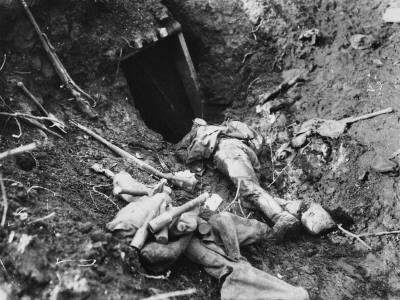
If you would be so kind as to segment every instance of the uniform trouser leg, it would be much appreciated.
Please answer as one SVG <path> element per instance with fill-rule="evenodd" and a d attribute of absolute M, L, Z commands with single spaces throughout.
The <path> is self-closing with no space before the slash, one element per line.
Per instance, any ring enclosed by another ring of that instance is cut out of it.
<path fill-rule="evenodd" d="M 308 300 L 309 298 L 307 291 L 300 287 L 296 287 L 253 267 L 247 262 L 243 261 L 235 262 L 230 260 L 225 254 L 223 250 L 214 243 L 206 244 L 202 243 L 197 237 L 193 237 L 185 253 L 188 259 L 202 266 L 208 274 L 220 280 L 222 284 L 221 291 L 221 300 Z"/>
<path fill-rule="evenodd" d="M 236 187 L 240 186 L 240 193 L 248 201 L 254 205 L 270 220 L 275 223 L 279 215 L 283 210 L 270 194 L 259 186 L 259 182 L 254 169 L 260 167 L 255 152 L 238 140 L 230 139 L 226 140 L 221 140 L 214 155 L 214 162 L 218 170 L 230 177 Z"/>

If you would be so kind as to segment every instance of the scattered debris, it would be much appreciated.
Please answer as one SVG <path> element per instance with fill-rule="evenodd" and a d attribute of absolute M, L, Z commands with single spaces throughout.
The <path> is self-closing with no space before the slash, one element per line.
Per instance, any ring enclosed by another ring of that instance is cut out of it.
<path fill-rule="evenodd" d="M 382 18 L 384 22 L 399 23 L 400 23 L 400 7 L 389 7 L 384 13 Z"/>
<path fill-rule="evenodd" d="M 289 80 L 285 81 L 282 83 L 277 87 L 270 92 L 266 93 L 260 95 L 258 99 L 258 105 L 261 105 L 287 90 L 288 89 L 293 86 L 298 82 L 304 80 L 304 79 L 307 74 L 307 72 L 303 72 Z"/>
<path fill-rule="evenodd" d="M 358 181 L 363 182 L 367 180 L 368 178 L 369 171 L 367 170 L 363 170 L 365 171 L 362 171 L 358 177 Z"/>
<path fill-rule="evenodd" d="M 349 40 L 352 48 L 356 49 L 357 50 L 362 50 L 370 48 L 373 44 L 375 40 L 373 37 L 374 36 L 368 35 L 356 34 L 352 36 L 351 36 Z"/>
<path fill-rule="evenodd" d="M 212 211 L 216 211 L 219 206 L 223 201 L 223 199 L 217 194 L 213 193 L 206 201 L 204 204 L 205 207 Z"/>
<path fill-rule="evenodd" d="M 399 171 L 399 165 L 394 162 L 379 155 L 374 158 L 371 164 L 371 169 L 376 172 L 381 173 L 385 173 L 391 175 L 398 175 Z"/>
<path fill-rule="evenodd" d="M 21 254 L 23 254 L 24 253 L 26 248 L 31 242 L 34 238 L 34 236 L 28 235 L 24 233 L 21 236 L 17 247 L 17 251 Z"/>
<path fill-rule="evenodd" d="M 312 45 L 316 44 L 317 38 L 321 36 L 320 30 L 318 29 L 313 28 L 305 31 L 300 34 L 299 39 L 299 40 L 303 41 L 308 40 L 310 40 L 310 45 Z"/>
<path fill-rule="evenodd" d="M 372 59 L 372 62 L 378 66 L 382 66 L 383 64 L 383 62 L 379 59 Z"/>
<path fill-rule="evenodd" d="M 20 208 L 16 210 L 13 214 L 14 216 L 18 217 L 20 221 L 26 220 L 28 217 L 28 213 L 26 212 L 26 208 Z"/>
<path fill-rule="evenodd" d="M 303 123 L 293 139 L 291 143 L 294 148 L 299 148 L 303 146 L 307 140 L 308 137 L 314 133 L 318 133 L 320 136 L 327 137 L 334 139 L 338 138 L 342 134 L 343 134 L 348 124 L 363 120 L 384 114 L 393 112 L 393 108 L 388 108 L 383 110 L 357 117 L 351 117 L 336 121 L 337 120 L 331 120 L 316 118 L 311 119 Z"/>
<path fill-rule="evenodd" d="M 87 279 L 82 276 L 81 272 L 76 270 L 68 271 L 60 276 L 60 281 L 53 291 L 52 291 L 50 299 L 53 300 L 61 300 L 74 299 L 81 300 L 86 299 L 89 295 L 91 291 Z"/>

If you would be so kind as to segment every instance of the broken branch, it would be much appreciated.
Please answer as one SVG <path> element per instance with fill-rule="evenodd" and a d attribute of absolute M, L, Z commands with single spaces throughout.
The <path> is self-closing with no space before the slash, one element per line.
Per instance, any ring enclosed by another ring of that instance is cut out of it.
<path fill-rule="evenodd" d="M 8 157 L 19 154 L 24 152 L 33 150 L 37 148 L 37 144 L 35 143 L 32 143 L 18 147 L 14 149 L 8 150 L 2 153 L 0 153 L 0 160 L 1 160 Z"/>
<path fill-rule="evenodd" d="M 70 123 L 83 131 L 102 143 L 115 152 L 126 159 L 132 162 L 139 168 L 149 173 L 161 178 L 164 178 L 171 181 L 175 185 L 189 192 L 193 192 L 197 184 L 197 181 L 194 177 L 188 178 L 179 177 L 171 173 L 163 173 L 158 170 L 150 165 L 139 159 L 122 149 L 112 144 L 108 141 L 92 131 L 88 128 L 76 122 L 71 120 Z"/>
<path fill-rule="evenodd" d="M 53 115 L 48 113 L 45 108 L 41 105 L 34 95 L 28 90 L 22 82 L 18 82 L 17 85 L 26 95 L 29 99 L 33 101 L 40 111 L 41 113 L 47 117 L 49 121 L 53 123 L 53 125 L 49 127 L 55 126 L 56 127 L 64 133 L 66 133 L 65 128 L 65 124 L 59 120 Z"/>
<path fill-rule="evenodd" d="M 337 227 L 344 233 L 354 238 L 355 238 L 364 245 L 367 249 L 371 250 L 373 248 L 371 247 L 362 240 L 359 235 L 354 234 L 342 228 L 341 224 L 338 224 Z"/>
<path fill-rule="evenodd" d="M 63 123 L 61 121 L 55 120 L 51 118 L 47 117 L 41 117 L 35 116 L 28 114 L 16 112 L 14 113 L 10 113 L 0 112 L 0 115 L 8 116 L 13 117 L 19 117 L 31 119 L 38 120 L 45 120 L 50 121 L 55 123 L 59 123 L 61 126 Z"/>
<path fill-rule="evenodd" d="M 78 105 L 83 112 L 87 114 L 91 118 L 95 118 L 99 116 L 90 105 L 88 101 L 84 99 L 83 95 L 84 96 L 89 99 L 93 101 L 92 97 L 85 92 L 74 82 L 61 62 L 57 55 L 54 51 L 54 47 L 50 43 L 47 37 L 40 29 L 29 8 L 25 1 L 26 0 L 20 0 L 20 1 L 24 8 L 26 13 L 36 32 L 42 44 L 42 45 L 59 77 L 66 87 L 74 97 Z"/>
<path fill-rule="evenodd" d="M 289 80 L 287 80 L 282 83 L 272 91 L 271 92 L 260 95 L 259 99 L 258 104 L 261 105 L 270 100 L 294 85 L 301 80 L 302 80 L 305 74 L 303 73 L 302 73 L 298 75 Z"/>
<path fill-rule="evenodd" d="M 29 114 L 21 113 L 7 113 L 1 112 L 0 115 L 10 116 L 15 117 L 21 118 L 24 122 L 36 127 L 42 130 L 43 131 L 53 135 L 61 139 L 64 139 L 61 135 L 57 133 L 50 130 L 42 124 L 37 121 L 37 119 L 42 119 L 45 117 L 36 117 Z M 54 121 L 53 118 L 52 121 Z"/>

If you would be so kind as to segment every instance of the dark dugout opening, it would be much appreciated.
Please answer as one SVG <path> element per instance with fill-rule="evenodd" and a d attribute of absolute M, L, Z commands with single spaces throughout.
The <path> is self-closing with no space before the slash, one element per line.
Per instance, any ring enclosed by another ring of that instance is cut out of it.
<path fill-rule="evenodd" d="M 202 117 L 202 106 L 198 91 L 198 85 L 196 76 L 182 33 L 179 32 L 154 43 L 149 46 L 127 56 L 121 63 L 121 67 L 123 70 L 129 86 L 133 99 L 134 105 L 139 111 L 144 121 L 148 127 L 163 135 L 165 140 L 175 143 L 181 140 L 190 130 L 192 126 L 192 120 L 196 117 Z"/>

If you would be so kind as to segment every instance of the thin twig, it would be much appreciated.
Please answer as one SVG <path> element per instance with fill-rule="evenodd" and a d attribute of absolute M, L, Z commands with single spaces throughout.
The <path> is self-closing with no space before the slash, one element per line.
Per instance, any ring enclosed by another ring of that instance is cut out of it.
<path fill-rule="evenodd" d="M 119 211 L 120 209 L 120 208 L 110 197 L 103 193 L 95 189 L 98 187 L 110 186 L 108 185 L 97 185 L 92 188 L 93 191 L 103 196 L 108 200 L 114 205 L 116 206 Z"/>
<path fill-rule="evenodd" d="M 30 191 L 34 189 L 43 189 L 48 191 L 54 194 L 52 195 L 55 196 L 59 193 L 57 193 L 47 188 L 40 186 L 34 186 L 30 187 L 27 191 L 28 195 Z"/>
<path fill-rule="evenodd" d="M 52 212 L 52 213 L 48 215 L 41 218 L 36 219 L 29 222 L 28 223 L 28 224 L 32 224 L 38 222 L 54 217 L 56 213 L 54 212 Z"/>
<path fill-rule="evenodd" d="M 134 48 L 130 43 L 125 37 L 121 37 L 128 45 L 130 48 Z"/>
<path fill-rule="evenodd" d="M 174 297 L 190 295 L 196 293 L 196 289 L 192 288 L 184 291 L 180 291 L 170 292 L 153 296 L 146 298 L 142 298 L 142 300 L 163 300 L 171 298 L 169 297 Z"/>
<path fill-rule="evenodd" d="M 21 122 L 19 122 L 17 117 L 14 118 L 14 119 L 16 122 L 19 129 L 19 133 L 18 135 L 14 134 L 12 134 L 12 137 L 16 138 L 20 138 L 22 135 L 22 129 L 20 123 Z"/>
<path fill-rule="evenodd" d="M 273 180 L 275 180 L 275 171 L 273 158 L 274 158 L 272 147 L 272 139 L 271 132 L 268 133 L 268 134 L 270 142 L 269 144 L 271 159 L 271 164 L 272 170 Z"/>
<path fill-rule="evenodd" d="M 64 126 L 64 124 L 60 121 L 56 119 L 48 117 L 42 117 L 34 116 L 29 114 L 16 112 L 14 113 L 10 113 L 0 112 L 0 115 L 2 115 L 14 117 L 20 117 L 37 120 L 45 120 L 50 121 L 54 123 L 58 123 L 60 126 Z"/>
<path fill-rule="evenodd" d="M 96 263 L 96 259 L 88 259 L 90 260 L 84 259 L 80 259 L 82 260 L 78 260 L 79 262 L 92 261 L 91 263 L 85 264 L 78 264 L 78 266 L 83 267 L 87 267 L 92 266 Z"/>
<path fill-rule="evenodd" d="M 98 211 L 104 214 L 105 214 L 105 212 L 99 209 L 94 200 L 92 193 L 92 191 L 89 191 L 90 196 L 95 207 Z"/>
<path fill-rule="evenodd" d="M 53 135 L 61 139 L 64 139 L 61 135 L 49 129 L 39 122 L 35 120 L 32 120 L 27 118 L 21 117 L 23 121 L 29 124 L 38 128 L 43 131 Z"/>
<path fill-rule="evenodd" d="M 147 278 L 151 279 L 164 280 L 168 280 L 169 276 L 170 276 L 171 272 L 169 269 L 166 274 L 167 275 L 148 275 L 143 273 L 139 273 L 142 275 Z"/>
<path fill-rule="evenodd" d="M 226 208 L 221 211 L 222 212 L 223 212 L 230 208 L 230 207 L 237 199 L 239 195 L 240 188 L 241 182 L 241 180 L 238 181 L 238 185 L 237 189 L 236 194 L 233 200 Z"/>
<path fill-rule="evenodd" d="M 5 273 L 7 274 L 8 273 L 7 270 L 4 265 L 2 260 L 0 258 L 0 264 L 4 270 Z"/>
<path fill-rule="evenodd" d="M 117 78 L 119 72 L 120 64 L 122 56 L 122 47 L 120 50 L 119 58 L 118 62 L 115 76 L 114 81 L 115 82 Z"/>
<path fill-rule="evenodd" d="M 367 248 L 370 250 L 373 248 L 371 247 L 362 240 L 359 235 L 354 234 L 342 228 L 341 224 L 338 224 L 337 227 L 344 233 L 352 237 L 357 239 L 360 242 Z"/>
<path fill-rule="evenodd" d="M 248 92 L 250 88 L 253 84 L 259 80 L 260 80 L 260 77 L 258 77 L 252 81 L 247 88 L 247 92 Z"/>
<path fill-rule="evenodd" d="M 14 180 L 6 178 L 3 178 L 2 181 L 8 181 L 13 182 L 13 185 L 18 184 L 22 187 L 24 187 L 23 183 L 19 181 Z"/>
<path fill-rule="evenodd" d="M 2 153 L 0 153 L 0 160 L 1 160 L 8 157 L 19 154 L 24 152 L 33 150 L 37 148 L 37 144 L 36 143 L 33 143 L 25 145 L 15 148 L 15 149 L 8 150 Z"/>
<path fill-rule="evenodd" d="M 6 192 L 3 180 L 2 174 L 0 171 L 0 186 L 2 191 L 3 205 L 3 212 L 2 219 L 0 225 L 2 227 L 4 227 L 5 226 L 6 216 L 8 208 L 8 200 L 6 194 Z"/>
<path fill-rule="evenodd" d="M 59 260 L 57 257 L 56 265 L 63 263 L 70 262 L 87 262 L 91 261 L 91 263 L 87 264 L 78 264 L 78 266 L 85 267 L 92 266 L 96 263 L 96 259 L 87 259 L 71 260 L 73 259 Z"/>
<path fill-rule="evenodd" d="M 241 211 L 241 213 L 242 213 L 245 218 L 246 216 L 244 212 L 241 204 L 241 200 L 239 199 L 238 201 L 239 207 Z"/>
<path fill-rule="evenodd" d="M 371 236 L 378 236 L 394 234 L 400 234 L 400 230 L 396 230 L 398 231 L 386 231 L 374 233 L 367 233 L 357 235 L 360 237 Z"/>
<path fill-rule="evenodd" d="M 5 64 L 7 56 L 6 55 L 5 53 L 4 55 L 4 60 L 1 67 L 0 68 L 0 72 L 2 70 Z"/>
<path fill-rule="evenodd" d="M 275 183 L 276 181 L 285 170 L 288 166 L 288 165 L 284 167 L 280 173 L 279 171 L 279 174 L 277 176 L 267 187 L 269 187 Z"/>
<path fill-rule="evenodd" d="M 246 60 L 248 56 L 252 55 L 255 51 L 251 51 L 247 53 L 246 53 L 243 58 L 242 62 L 243 64 Z"/>
<path fill-rule="evenodd" d="M 13 73 L 23 75 L 30 74 L 33 72 L 27 71 L 13 71 Z"/>

